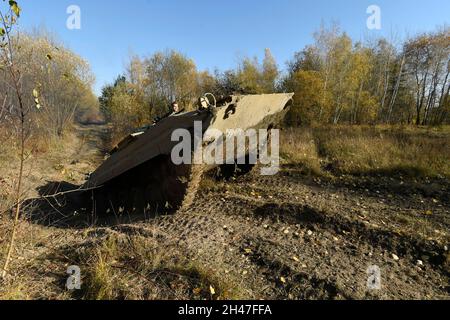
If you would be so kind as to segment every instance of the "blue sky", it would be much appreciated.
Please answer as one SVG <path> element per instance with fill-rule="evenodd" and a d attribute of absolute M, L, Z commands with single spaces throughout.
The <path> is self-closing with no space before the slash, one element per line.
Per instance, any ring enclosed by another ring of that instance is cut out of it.
<path fill-rule="evenodd" d="M 269 0 L 132 0 L 125 1 L 101 0 L 19 0 L 23 11 L 20 22 L 20 27 L 26 30 L 42 26 L 56 34 L 64 44 L 88 60 L 96 77 L 95 91 L 99 94 L 101 86 L 111 81 L 123 71 L 130 52 L 143 55 L 170 48 L 178 50 L 193 58 L 200 70 L 212 70 L 216 67 L 222 70 L 235 67 L 239 56 L 262 56 L 265 48 L 270 48 L 281 67 L 297 51 L 312 42 L 312 35 L 322 22 L 337 21 L 352 38 L 359 40 L 366 36 L 388 36 L 393 33 L 401 35 L 433 30 L 436 26 L 450 23 L 450 1 L 446 0 Z M 373 4 L 381 7 L 382 29 L 371 31 L 366 28 L 367 7 Z M 81 10 L 81 30 L 70 30 L 65 27 L 68 16 L 66 10 L 69 5 L 78 5 Z"/>

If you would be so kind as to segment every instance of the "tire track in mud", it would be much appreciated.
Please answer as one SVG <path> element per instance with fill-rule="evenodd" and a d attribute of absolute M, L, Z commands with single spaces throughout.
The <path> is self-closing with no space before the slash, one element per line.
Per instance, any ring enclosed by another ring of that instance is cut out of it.
<path fill-rule="evenodd" d="M 282 204 L 268 203 L 254 211 L 255 215 L 266 216 L 274 220 L 278 220 L 288 224 L 299 224 L 318 231 L 325 229 L 337 235 L 344 235 L 353 242 L 369 244 L 374 247 L 379 247 L 384 250 L 395 253 L 401 257 L 409 258 L 413 262 L 428 257 L 428 262 L 438 268 L 442 268 L 446 259 L 444 249 L 434 243 L 415 238 L 411 236 L 397 234 L 391 231 L 374 227 L 369 227 L 370 223 L 351 220 L 336 213 L 328 213 L 317 210 L 307 205 L 301 205 L 290 203 Z"/>
<path fill-rule="evenodd" d="M 375 212 L 366 201 L 368 213 L 363 217 L 347 209 L 356 200 L 350 196 L 337 198 L 331 197 L 327 190 L 308 186 L 299 181 L 285 181 L 283 177 L 264 177 L 249 175 L 227 184 L 227 192 L 198 192 L 191 206 L 180 210 L 176 215 L 160 217 L 141 225 L 132 225 L 131 230 L 144 229 L 150 235 L 156 236 L 161 244 L 176 241 L 183 249 L 187 257 L 212 270 L 230 277 L 247 292 L 247 298 L 256 299 L 394 299 L 443 298 L 448 297 L 448 273 L 444 268 L 445 252 L 439 244 L 412 235 L 397 233 L 379 222 L 381 218 L 389 221 L 390 210 Z M 379 265 L 383 271 L 384 290 L 378 292 L 367 291 L 367 268 L 371 265 Z M 391 254 L 398 254 L 400 261 L 394 261 Z M 423 266 L 417 266 L 417 260 L 423 260 Z"/>
<path fill-rule="evenodd" d="M 337 283 L 331 279 L 325 279 L 320 277 L 315 273 L 310 272 L 306 270 L 301 270 L 300 260 L 296 261 L 298 265 L 289 261 L 288 257 L 291 250 L 284 247 L 267 239 L 257 238 L 248 238 L 242 245 L 242 250 L 248 253 L 252 262 L 259 267 L 260 273 L 264 275 L 268 281 L 272 283 L 271 290 L 269 294 L 270 299 L 288 299 L 303 300 L 307 299 L 320 300 L 348 299 L 352 298 L 345 291 L 341 289 Z"/>
<path fill-rule="evenodd" d="M 292 195 L 290 200 L 281 202 L 269 201 L 257 208 L 254 212 L 256 216 L 265 216 L 273 221 L 280 219 L 287 223 L 296 224 L 300 223 L 313 229 L 327 229 L 336 234 L 349 235 L 351 239 L 360 243 L 366 242 L 372 246 L 377 246 L 403 256 L 408 256 L 415 261 L 424 259 L 439 269 L 444 266 L 447 253 L 442 243 L 426 240 L 420 237 L 401 233 L 392 228 L 383 228 L 384 223 L 383 219 L 390 220 L 389 216 L 383 217 L 399 210 L 389 205 L 377 205 L 377 212 L 367 212 L 376 210 L 370 206 L 370 200 L 368 200 L 369 208 L 363 206 L 368 210 L 357 210 L 351 212 L 352 203 L 357 202 L 353 195 L 342 195 L 329 199 L 329 195 L 324 199 L 324 191 L 317 187 L 309 188 L 290 178 L 286 181 L 285 177 L 281 178 L 276 176 L 272 177 L 248 176 L 245 182 L 271 190 L 276 190 L 277 193 Z M 443 209 L 435 224 L 441 224 L 440 219 L 447 220 L 449 211 Z M 364 211 L 363 218 L 357 212 Z M 306 196 L 309 200 L 302 199 L 302 194 Z M 298 202 L 293 202 L 291 198 L 297 198 Z M 423 219 L 423 215 L 416 218 Z"/>

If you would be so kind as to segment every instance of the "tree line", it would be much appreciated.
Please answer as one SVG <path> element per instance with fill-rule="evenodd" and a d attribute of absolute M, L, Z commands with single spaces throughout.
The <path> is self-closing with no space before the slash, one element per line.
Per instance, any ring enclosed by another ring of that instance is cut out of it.
<path fill-rule="evenodd" d="M 362 42 L 355 42 L 336 25 L 329 27 L 322 26 L 314 35 L 314 43 L 297 52 L 287 64 L 287 71 L 282 71 L 269 49 L 265 50 L 262 62 L 255 58 L 243 58 L 233 70 L 198 71 L 194 61 L 182 53 L 172 50 L 161 51 L 146 57 L 132 56 L 123 75 L 119 76 L 114 83 L 104 87 L 100 99 L 101 108 L 108 119 L 124 130 L 151 121 L 153 117 L 165 113 L 171 101 L 176 100 L 186 109 L 193 108 L 198 97 L 205 92 L 210 92 L 218 96 L 233 94 L 256 94 L 282 92 L 295 92 L 295 102 L 287 120 L 290 125 L 333 124 L 399 124 L 438 125 L 448 123 L 450 107 L 449 90 L 450 29 L 442 26 L 433 32 L 419 34 L 406 40 L 399 46 L 384 38 Z"/>
<path fill-rule="evenodd" d="M 296 107 L 290 116 L 290 121 L 295 124 L 308 123 L 381 124 L 401 124 L 434 125 L 448 123 L 449 115 L 450 31 L 446 26 L 433 32 L 417 35 L 404 41 L 401 46 L 397 46 L 385 39 L 379 39 L 366 43 L 358 42 L 354 43 L 348 35 L 335 27 L 330 29 L 321 28 L 315 35 L 315 43 L 298 52 L 288 64 L 288 76 L 283 80 L 282 89 L 296 92 Z"/>

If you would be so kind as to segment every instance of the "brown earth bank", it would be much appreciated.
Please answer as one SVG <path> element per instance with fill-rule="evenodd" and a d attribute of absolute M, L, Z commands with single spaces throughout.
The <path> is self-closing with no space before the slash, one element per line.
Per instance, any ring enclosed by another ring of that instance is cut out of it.
<path fill-rule="evenodd" d="M 152 217 L 148 213 L 130 216 L 95 217 L 88 215 L 84 206 L 76 206 L 70 197 L 47 198 L 28 202 L 19 227 L 19 235 L 9 275 L 0 288 L 0 297 L 4 299 L 408 299 L 450 299 L 449 279 L 450 265 L 449 244 L 450 184 L 446 175 L 408 177 L 404 172 L 360 172 L 356 174 L 343 170 L 330 158 L 318 161 L 313 171 L 305 163 L 305 158 L 314 157 L 309 144 L 313 137 L 300 147 L 308 155 L 294 161 L 286 155 L 279 175 L 262 177 L 257 167 L 250 174 L 225 181 L 216 181 L 213 177 L 205 176 L 193 205 L 172 215 Z M 77 133 L 60 154 L 35 161 L 28 177 L 29 198 L 73 188 L 83 183 L 84 174 L 94 170 L 103 158 L 101 148 L 108 126 L 89 125 L 77 127 Z M 81 290 L 66 291 L 67 268 L 70 264 L 80 266 L 83 284 Z M 6 211 L 0 218 L 0 245 L 4 253 L 11 223 L 10 214 Z M 381 272 L 381 290 L 368 289 L 368 268 L 378 266 Z M 5 166 L 0 173 L 5 181 L 9 181 Z M 292 153 L 296 150 L 294 145 L 287 153 Z"/>

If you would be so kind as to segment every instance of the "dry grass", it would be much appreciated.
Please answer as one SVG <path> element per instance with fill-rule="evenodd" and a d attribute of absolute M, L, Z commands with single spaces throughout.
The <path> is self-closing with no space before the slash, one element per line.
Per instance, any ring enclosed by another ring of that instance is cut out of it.
<path fill-rule="evenodd" d="M 296 166 L 303 174 L 310 175 L 319 175 L 323 173 L 321 169 L 321 161 L 318 152 L 316 143 L 314 139 L 313 131 L 310 129 L 293 129 L 291 128 L 283 132 L 281 139 L 281 156 L 287 160 L 289 164 Z"/>
<path fill-rule="evenodd" d="M 13 261 L 14 281 L 0 285 L 0 299 L 31 299 L 51 297 L 61 299 L 98 299 L 102 300 L 121 299 L 233 299 L 245 297 L 241 284 L 226 276 L 220 269 L 219 258 L 217 270 L 213 270 L 187 256 L 190 252 L 177 245 L 177 239 L 168 241 L 148 236 L 118 234 L 111 231 L 108 236 L 72 235 L 82 239 L 73 246 L 64 231 L 60 231 L 61 242 L 53 240 L 59 248 L 48 248 L 50 239 L 55 238 L 56 230 L 24 222 L 20 225 L 15 257 L 22 258 Z M 450 128 L 446 127 L 436 129 L 388 127 L 343 127 L 287 129 L 282 136 L 282 155 L 287 164 L 307 175 L 353 174 L 358 179 L 357 175 L 384 174 L 400 174 L 417 177 L 450 177 Z M 12 202 L 15 150 L 11 143 L 1 143 L 0 148 L 0 209 L 10 207 Z M 69 156 L 73 150 L 69 146 L 75 145 L 72 134 L 68 134 L 64 139 L 42 142 L 43 156 L 34 155 L 30 160 L 45 158 L 45 163 L 39 163 L 38 169 L 60 162 L 62 155 Z M 79 265 L 82 271 L 83 290 L 70 293 L 64 290 L 65 270 L 59 270 L 57 283 L 44 282 L 41 278 L 55 273 L 54 266 Z M 8 215 L 0 216 L 0 263 L 11 222 Z M 211 177 L 204 177 L 201 186 L 201 192 L 220 191 L 226 192 L 227 183 L 219 183 Z M 41 252 L 43 261 L 27 261 Z M 42 273 L 33 274 L 30 268 L 42 268 Z M 414 220 L 404 222 L 413 225 Z M 47 252 L 55 252 L 53 257 Z M 47 270 L 42 266 L 49 264 Z M 447 267 L 450 262 L 448 256 Z"/>
<path fill-rule="evenodd" d="M 79 265 L 82 270 L 83 278 L 82 290 L 76 298 L 96 300 L 131 299 L 135 300 L 172 299 L 229 299 L 236 296 L 236 290 L 217 277 L 213 271 L 205 269 L 205 267 L 188 259 L 176 244 L 163 246 L 151 238 L 138 236 L 110 235 L 107 239 L 98 243 L 76 249 L 72 249 L 64 255 L 71 257 L 69 264 Z"/>
<path fill-rule="evenodd" d="M 29 300 L 29 296 L 27 294 L 27 284 L 19 282 L 17 282 L 12 284 L 4 290 L 0 290 L 0 300 L 5 300 L 18 301 Z"/>
<path fill-rule="evenodd" d="M 69 131 L 62 137 L 54 137 L 31 135 L 27 142 L 26 158 L 21 199 L 23 200 L 37 196 L 36 188 L 44 183 L 53 176 L 60 176 L 61 172 L 56 171 L 56 166 L 67 159 L 74 151 L 71 147 L 80 142 L 74 132 Z M 4 139 L 0 145 L 0 265 L 2 265 L 6 254 L 7 245 L 13 224 L 11 210 L 16 200 L 16 183 L 19 165 L 18 156 L 18 147 L 15 143 L 14 136 L 0 129 L 0 139 Z M 13 283 L 0 283 L 0 299 L 25 299 L 29 297 L 24 293 L 32 291 L 27 283 L 27 290 L 23 290 L 24 285 L 20 282 L 24 277 L 17 277 L 15 273 L 20 267 L 34 251 L 38 251 L 37 244 L 42 238 L 46 238 L 51 229 L 44 228 L 28 223 L 29 212 L 33 211 L 34 202 L 27 202 L 22 205 L 22 213 L 17 232 L 17 238 L 15 244 L 14 256 L 11 267 L 11 277 L 17 278 Z"/>
<path fill-rule="evenodd" d="M 282 145 L 282 154 L 293 164 L 300 164 L 304 169 L 305 173 L 322 174 L 329 172 L 340 174 L 367 175 L 375 174 L 398 175 L 417 177 L 450 177 L 450 127 L 446 127 L 434 129 L 406 127 L 408 128 L 381 126 L 374 127 L 360 126 L 341 126 L 337 127 L 330 127 L 290 129 L 284 133 Z"/>

